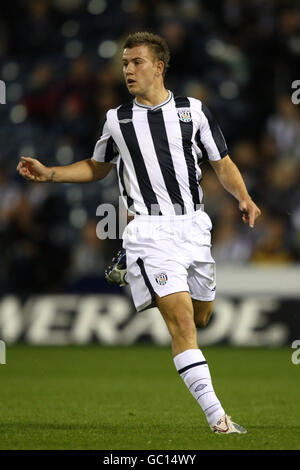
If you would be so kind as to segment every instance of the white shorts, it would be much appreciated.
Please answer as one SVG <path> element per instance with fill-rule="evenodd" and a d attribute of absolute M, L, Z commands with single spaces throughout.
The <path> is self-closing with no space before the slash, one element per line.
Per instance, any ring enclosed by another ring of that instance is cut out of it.
<path fill-rule="evenodd" d="M 127 226 L 123 234 L 123 246 L 126 250 L 127 262 L 127 279 L 130 285 L 133 299 L 137 312 L 155 305 L 155 293 L 160 297 L 182 291 L 189 291 L 192 299 L 206 301 L 214 300 L 216 287 L 215 262 L 211 255 L 211 233 L 212 224 L 208 215 L 204 211 L 200 210 L 191 215 L 173 216 L 136 216 Z"/>

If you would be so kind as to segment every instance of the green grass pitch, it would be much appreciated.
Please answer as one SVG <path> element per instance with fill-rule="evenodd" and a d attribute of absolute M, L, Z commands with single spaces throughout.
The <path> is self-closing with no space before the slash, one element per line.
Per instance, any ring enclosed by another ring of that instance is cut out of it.
<path fill-rule="evenodd" d="M 216 392 L 228 414 L 236 421 L 248 429 L 247 435 L 214 435 L 209 429 L 204 414 L 176 372 L 172 359 L 170 349 L 145 345 L 113 348 L 98 346 L 68 347 L 35 347 L 23 345 L 7 346 L 7 365 L 0 365 L 0 449 L 39 449 L 166 450 L 203 450 L 300 449 L 299 395 L 300 383 L 300 365 L 293 365 L 291 361 L 292 349 L 247 349 L 223 347 L 205 347 L 203 351 L 209 364 Z"/>

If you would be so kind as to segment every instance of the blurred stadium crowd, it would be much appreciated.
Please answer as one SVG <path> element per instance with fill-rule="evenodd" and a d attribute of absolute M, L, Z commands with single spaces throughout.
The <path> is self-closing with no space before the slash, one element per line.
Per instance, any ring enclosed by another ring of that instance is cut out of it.
<path fill-rule="evenodd" d="M 203 183 L 205 208 L 213 220 L 213 254 L 218 264 L 233 263 L 292 263 L 300 260 L 300 107 L 291 102 L 292 82 L 300 77 L 300 2 L 268 0 L 172 0 L 16 0 L 1 4 L 0 27 L 0 79 L 6 83 L 6 105 L 0 105 L 0 241 L 1 247 L 0 292 L 54 292 L 97 289 L 105 266 L 120 245 L 120 241 L 100 241 L 96 235 L 96 207 L 103 202 L 117 204 L 119 194 L 114 173 L 102 182 L 84 185 L 27 183 L 15 171 L 20 155 L 35 156 L 48 166 L 66 164 L 90 157 L 99 134 L 100 125 L 108 109 L 130 100 L 122 79 L 120 47 L 127 34 L 132 31 L 149 30 L 164 35 L 169 45 L 172 57 L 165 85 L 177 95 L 183 94 L 201 99 L 210 107 L 221 126 L 233 159 L 241 170 L 251 195 L 263 211 L 254 231 L 242 224 L 236 201 L 222 189 L 209 165 L 203 164 Z"/>

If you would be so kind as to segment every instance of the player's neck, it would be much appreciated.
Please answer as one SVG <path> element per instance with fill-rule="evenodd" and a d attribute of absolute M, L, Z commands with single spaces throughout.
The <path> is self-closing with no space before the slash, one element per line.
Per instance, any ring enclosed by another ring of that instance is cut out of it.
<path fill-rule="evenodd" d="M 136 101 L 140 104 L 153 107 L 158 105 L 162 103 L 168 99 L 169 94 L 168 90 L 166 90 L 164 86 L 162 88 L 158 90 L 156 89 L 147 91 L 145 94 L 136 96 Z"/>

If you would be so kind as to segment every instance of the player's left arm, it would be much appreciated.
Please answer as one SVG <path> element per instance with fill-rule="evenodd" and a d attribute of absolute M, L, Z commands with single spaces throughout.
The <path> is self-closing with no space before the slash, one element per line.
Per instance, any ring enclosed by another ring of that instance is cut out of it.
<path fill-rule="evenodd" d="M 239 201 L 239 208 L 242 212 L 242 220 L 252 228 L 254 227 L 255 220 L 260 216 L 261 212 L 250 196 L 248 192 L 240 171 L 228 155 L 218 160 L 210 160 L 210 163 L 223 187 Z"/>

